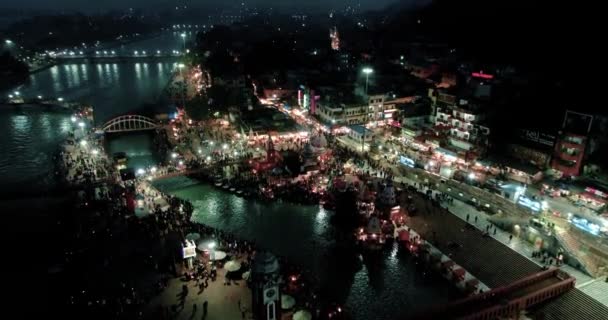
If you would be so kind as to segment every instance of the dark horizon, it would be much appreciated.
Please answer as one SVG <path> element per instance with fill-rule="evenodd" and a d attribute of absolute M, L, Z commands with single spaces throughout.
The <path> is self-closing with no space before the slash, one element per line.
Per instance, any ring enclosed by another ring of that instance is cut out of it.
<path fill-rule="evenodd" d="M 317 8 L 320 10 L 340 10 L 348 6 L 356 6 L 360 3 L 360 10 L 378 10 L 394 4 L 400 3 L 404 6 L 412 6 L 429 3 L 431 0 L 309 0 L 295 5 L 286 3 L 280 0 L 251 0 L 247 1 L 239 0 L 184 1 L 178 1 L 172 2 L 165 0 L 153 0 L 149 1 L 139 0 L 109 0 L 102 3 L 84 1 L 82 0 L 62 0 L 51 2 L 43 0 L 25 0 L 25 1 L 6 3 L 1 7 L 8 9 L 40 10 L 63 11 L 80 11 L 88 13 L 113 10 L 125 10 L 131 8 L 135 9 L 154 10 L 163 10 L 175 7 L 180 8 L 184 6 L 197 7 L 206 7 L 215 5 L 224 7 L 233 6 L 237 6 L 242 3 L 248 6 L 285 8 L 292 7 L 297 9 L 302 8 Z"/>

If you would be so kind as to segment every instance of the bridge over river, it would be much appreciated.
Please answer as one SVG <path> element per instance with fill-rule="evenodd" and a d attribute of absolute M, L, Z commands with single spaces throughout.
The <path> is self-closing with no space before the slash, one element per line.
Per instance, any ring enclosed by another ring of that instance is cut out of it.
<path fill-rule="evenodd" d="M 55 58 L 58 63 L 104 63 L 127 62 L 148 62 L 161 61 L 174 60 L 180 57 L 181 53 L 173 51 L 175 52 L 147 54 L 146 52 L 123 53 L 115 54 L 89 54 L 63 55 Z"/>

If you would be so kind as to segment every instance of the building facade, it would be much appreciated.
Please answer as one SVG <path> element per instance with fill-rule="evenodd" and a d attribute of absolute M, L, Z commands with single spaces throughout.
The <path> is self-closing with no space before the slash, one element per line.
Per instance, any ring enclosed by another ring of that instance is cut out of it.
<path fill-rule="evenodd" d="M 324 103 L 319 103 L 317 108 L 316 113 L 323 122 L 333 125 L 343 125 L 366 124 L 369 118 L 368 106 L 354 105 L 348 105 L 342 104 L 338 106 L 334 106 Z"/>
<path fill-rule="evenodd" d="M 587 141 L 587 137 L 582 135 L 569 133 L 564 133 L 558 140 L 555 146 L 551 167 L 565 176 L 578 176 L 581 172 L 585 151 Z"/>

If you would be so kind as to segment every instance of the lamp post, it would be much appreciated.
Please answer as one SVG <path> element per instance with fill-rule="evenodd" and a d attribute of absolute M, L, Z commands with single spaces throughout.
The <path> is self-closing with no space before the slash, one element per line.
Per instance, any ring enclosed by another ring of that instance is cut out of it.
<path fill-rule="evenodd" d="M 214 247 L 215 249 L 216 244 L 215 242 L 211 242 L 208 244 L 208 248 L 212 251 L 210 251 L 210 260 L 213 261 L 215 260 L 215 252 Z"/>
<path fill-rule="evenodd" d="M 180 73 L 180 77 L 181 75 L 184 87 L 181 91 L 182 103 L 182 107 L 185 108 L 185 92 L 183 91 L 187 90 L 187 83 L 185 78 L 184 78 L 182 70 L 185 66 L 183 63 L 178 64 L 178 66 Z"/>
<path fill-rule="evenodd" d="M 373 73 L 373 69 L 369 67 L 366 67 L 362 69 L 362 71 L 366 76 L 366 82 L 365 91 L 367 97 L 368 91 L 368 87 L 369 75 Z"/>
<path fill-rule="evenodd" d="M 185 55 L 186 47 L 186 35 L 187 37 L 186 33 L 183 33 L 180 35 L 183 41 L 183 51 Z"/>

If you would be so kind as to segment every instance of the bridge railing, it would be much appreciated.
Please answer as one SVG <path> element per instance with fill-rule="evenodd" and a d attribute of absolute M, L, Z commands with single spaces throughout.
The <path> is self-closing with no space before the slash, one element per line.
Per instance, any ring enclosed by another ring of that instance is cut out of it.
<path fill-rule="evenodd" d="M 454 315 L 460 312 L 464 312 L 473 306 L 488 305 L 499 303 L 501 298 L 515 291 L 535 283 L 542 281 L 551 277 L 557 277 L 563 281 L 575 281 L 568 274 L 552 266 L 550 269 L 536 273 L 516 281 L 509 285 L 495 289 L 479 294 L 468 297 L 445 305 L 437 309 L 431 311 L 429 315 L 445 315 L 449 314 Z M 492 310 L 497 309 L 494 307 L 490 307 L 483 310 Z M 474 320 L 479 318 L 470 318 Z"/>
<path fill-rule="evenodd" d="M 146 130 L 153 129 L 158 127 L 158 123 L 154 120 L 143 116 L 137 115 L 124 115 L 115 118 L 105 123 L 102 128 L 104 132 L 120 132 L 127 131 Z"/>
<path fill-rule="evenodd" d="M 568 278 L 559 282 L 523 296 L 514 300 L 509 301 L 507 304 L 498 304 L 494 306 L 463 317 L 457 318 L 460 320 L 492 320 L 502 317 L 517 316 L 522 311 L 547 300 L 558 296 L 574 288 L 575 278 Z"/>

